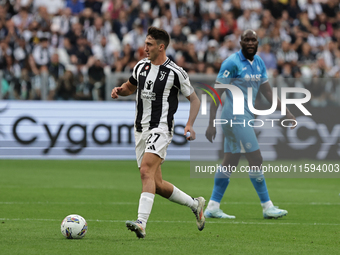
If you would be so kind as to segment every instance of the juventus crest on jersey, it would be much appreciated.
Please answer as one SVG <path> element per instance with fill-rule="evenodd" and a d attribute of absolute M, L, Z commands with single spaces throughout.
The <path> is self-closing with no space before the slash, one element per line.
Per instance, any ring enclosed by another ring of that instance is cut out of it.
<path fill-rule="evenodd" d="M 135 124 L 136 131 L 140 132 L 157 127 L 167 129 L 172 133 L 173 125 L 173 118 L 178 106 L 178 95 L 180 90 L 185 97 L 189 96 L 194 90 L 190 83 L 188 75 L 184 70 L 168 58 L 162 65 L 153 65 L 147 58 L 138 62 L 134 68 L 132 75 L 129 80 L 133 85 L 137 86 L 137 93 L 136 97 L 137 105 Z"/>

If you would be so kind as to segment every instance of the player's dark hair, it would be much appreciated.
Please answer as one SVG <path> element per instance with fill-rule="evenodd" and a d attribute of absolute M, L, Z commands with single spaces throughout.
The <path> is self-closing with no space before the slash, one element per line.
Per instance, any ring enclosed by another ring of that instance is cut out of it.
<path fill-rule="evenodd" d="M 163 29 L 162 29 L 156 27 L 152 27 L 152 26 L 148 28 L 148 31 L 147 36 L 151 36 L 152 38 L 156 40 L 158 45 L 162 43 L 165 45 L 165 49 L 167 49 L 168 46 L 170 41 L 170 37 L 168 33 Z"/>

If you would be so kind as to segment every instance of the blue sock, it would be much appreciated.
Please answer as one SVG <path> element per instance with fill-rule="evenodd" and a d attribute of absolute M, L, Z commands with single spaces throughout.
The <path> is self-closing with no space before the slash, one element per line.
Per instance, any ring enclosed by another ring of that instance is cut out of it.
<path fill-rule="evenodd" d="M 249 172 L 249 176 L 252 183 L 260 199 L 261 203 L 264 203 L 269 201 L 270 200 L 266 184 L 264 176 L 262 172 Z"/>
<path fill-rule="evenodd" d="M 231 172 L 216 171 L 214 182 L 214 186 L 212 194 L 210 200 L 216 201 L 216 202 L 220 203 L 221 200 L 230 181 L 229 176 L 230 178 Z"/>

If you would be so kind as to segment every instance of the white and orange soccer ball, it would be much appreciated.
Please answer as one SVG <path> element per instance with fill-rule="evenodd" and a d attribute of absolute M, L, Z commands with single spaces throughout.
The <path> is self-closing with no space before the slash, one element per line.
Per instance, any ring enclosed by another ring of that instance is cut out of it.
<path fill-rule="evenodd" d="M 80 239 L 84 237 L 86 233 L 88 228 L 86 220 L 81 216 L 76 214 L 72 214 L 65 217 L 61 224 L 61 232 L 66 238 L 71 239 Z"/>

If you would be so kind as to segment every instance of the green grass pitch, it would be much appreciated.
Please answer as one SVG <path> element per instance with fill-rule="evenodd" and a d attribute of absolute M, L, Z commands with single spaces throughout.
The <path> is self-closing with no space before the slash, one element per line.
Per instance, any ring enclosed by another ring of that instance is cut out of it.
<path fill-rule="evenodd" d="M 189 254 L 340 254 L 340 222 L 339 218 L 340 204 L 340 179 L 267 179 L 267 184 L 271 198 L 276 205 L 289 211 L 288 216 L 275 220 L 264 220 L 258 198 L 248 178 L 232 179 L 222 203 L 221 208 L 230 214 L 237 215 L 235 220 L 208 219 L 204 231 L 198 232 L 194 216 L 189 208 L 175 204 L 157 196 L 152 211 L 146 231 L 147 235 L 144 240 L 136 238 L 135 234 L 128 231 L 124 224 L 126 220 L 135 220 L 141 188 L 139 173 L 135 161 L 61 161 L 47 160 L 43 161 L 33 160 L 0 160 L 0 255 L 26 254 Z M 191 179 L 189 171 L 190 162 L 176 162 L 166 161 L 163 166 L 163 178 L 173 183 L 179 188 L 193 196 L 204 196 L 208 202 L 213 186 L 213 179 Z M 64 217 L 72 213 L 80 214 L 87 220 L 89 229 L 84 239 L 78 240 L 65 240 L 60 231 L 60 225 Z"/>

